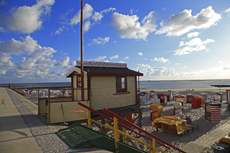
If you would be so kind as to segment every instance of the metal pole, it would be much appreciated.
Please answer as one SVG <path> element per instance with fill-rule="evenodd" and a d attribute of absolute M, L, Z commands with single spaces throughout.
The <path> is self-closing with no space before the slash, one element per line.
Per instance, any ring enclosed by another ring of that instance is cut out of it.
<path fill-rule="evenodd" d="M 82 100 L 84 100 L 84 81 L 83 66 L 83 0 L 81 0 L 81 92 Z"/>

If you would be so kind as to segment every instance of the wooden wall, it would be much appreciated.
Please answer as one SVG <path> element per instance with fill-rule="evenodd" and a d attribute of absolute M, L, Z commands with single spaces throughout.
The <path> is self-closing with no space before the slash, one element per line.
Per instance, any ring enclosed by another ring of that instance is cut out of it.
<path fill-rule="evenodd" d="M 46 101 L 48 102 L 48 98 L 38 98 L 38 113 L 39 115 L 43 114 L 47 114 L 48 110 L 47 111 L 48 107 L 48 104 L 46 106 Z M 58 97 L 54 98 L 50 98 L 50 102 L 63 101 L 61 102 L 66 101 L 72 101 L 72 97 Z"/>
<path fill-rule="evenodd" d="M 75 89 L 71 92 L 73 92 L 74 101 L 78 100 L 82 100 L 81 97 L 81 88 L 79 87 L 77 87 L 77 75 L 73 75 L 73 89 Z M 88 80 L 87 81 L 87 76 L 84 76 L 84 90 L 85 88 L 84 93 L 84 99 L 87 100 L 88 96 L 87 84 Z"/>
<path fill-rule="evenodd" d="M 130 93 L 124 94 L 116 94 L 116 77 L 114 76 L 92 76 L 91 79 L 91 108 L 95 109 L 96 110 L 100 110 L 104 108 L 114 108 L 127 106 L 136 104 L 136 100 L 135 95 L 136 97 L 135 88 L 135 76 L 131 76 L 127 77 L 127 92 L 131 92 Z"/>
<path fill-rule="evenodd" d="M 67 122 L 81 120 L 85 119 L 85 118 L 80 116 L 80 114 L 87 116 L 87 112 L 72 112 L 68 110 L 86 110 L 85 108 L 77 104 L 79 102 L 59 102 L 53 103 L 55 102 L 51 103 L 50 104 L 50 113 L 47 115 L 50 115 L 50 119 L 49 123 L 58 123 L 63 122 L 63 116 L 62 114 L 61 103 L 64 108 L 63 110 L 64 116 L 65 121 Z M 82 103 L 88 106 L 89 106 L 89 101 L 79 101 Z"/>

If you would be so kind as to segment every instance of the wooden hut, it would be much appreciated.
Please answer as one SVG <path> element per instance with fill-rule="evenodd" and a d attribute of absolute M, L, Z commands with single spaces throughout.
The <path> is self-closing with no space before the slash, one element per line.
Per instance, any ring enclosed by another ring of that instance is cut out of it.
<path fill-rule="evenodd" d="M 47 113 L 48 123 L 53 123 L 62 122 L 64 116 L 66 122 L 75 121 L 79 121 L 83 119 L 78 113 L 86 113 L 81 110 L 85 109 L 78 105 L 77 102 L 81 102 L 86 105 L 94 109 L 99 111 L 105 108 L 109 109 L 114 112 L 122 116 L 135 113 L 140 113 L 140 107 L 138 102 L 137 89 L 137 76 L 143 76 L 143 74 L 132 70 L 127 68 L 127 64 L 125 63 L 94 62 L 89 61 L 83 63 L 84 75 L 84 92 L 82 95 L 82 87 L 81 70 L 80 63 L 78 60 L 76 65 L 64 76 L 71 78 L 71 89 L 72 93 L 71 95 L 72 101 L 56 100 L 49 98 L 48 107 L 47 109 L 49 114 Z M 60 106 L 63 106 L 64 109 L 60 110 Z M 94 114 L 92 114 L 92 117 L 97 116 Z"/>

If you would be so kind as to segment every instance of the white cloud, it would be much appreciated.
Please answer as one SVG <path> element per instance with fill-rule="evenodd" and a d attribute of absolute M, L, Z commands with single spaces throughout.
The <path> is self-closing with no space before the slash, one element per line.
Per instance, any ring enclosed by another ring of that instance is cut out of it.
<path fill-rule="evenodd" d="M 137 64 L 138 66 L 139 67 L 143 69 L 147 69 L 151 68 L 151 66 L 147 64 Z"/>
<path fill-rule="evenodd" d="M 183 42 L 185 41 L 180 42 L 179 47 L 184 46 L 185 46 L 184 48 L 176 50 L 174 55 L 180 55 L 189 54 L 194 51 L 198 51 L 205 50 L 206 48 L 206 44 L 214 42 L 216 42 L 212 39 L 208 39 L 204 41 L 203 41 L 199 38 L 195 38 L 193 39 L 188 42 Z"/>
<path fill-rule="evenodd" d="M 14 63 L 9 60 L 13 57 L 8 53 L 2 53 L 0 57 L 0 70 L 1 78 L 6 77 L 13 79 L 34 79 L 32 80 L 41 79 L 56 79 L 54 80 L 62 79 L 64 78 L 64 74 L 68 71 L 66 70 L 70 68 L 75 65 L 76 65 L 76 62 L 74 61 L 70 63 L 69 60 L 70 59 L 68 56 L 60 59 L 56 62 L 57 61 L 51 58 L 53 58 L 53 54 L 56 52 L 53 48 L 49 47 L 42 47 L 36 43 L 38 42 L 34 40 L 29 36 L 28 36 L 22 41 L 18 41 L 13 39 L 7 42 L 1 42 L 1 43 L 0 47 L 1 51 L 6 51 L 11 45 L 13 49 L 13 53 L 22 51 L 26 51 L 27 55 L 23 57 L 21 61 Z M 59 73 L 53 74 L 48 72 L 54 68 Z M 60 70 L 60 67 L 64 68 L 64 70 Z M 56 69 L 59 68 L 58 70 Z"/>
<path fill-rule="evenodd" d="M 138 12 L 137 8 L 136 10 L 132 9 L 130 11 L 130 15 L 133 15 L 135 13 L 133 12 Z"/>
<path fill-rule="evenodd" d="M 49 59 L 53 56 L 51 55 L 56 52 L 53 48 L 49 47 L 41 47 L 41 46 L 33 52 L 29 52 L 27 57 L 23 57 L 23 60 L 20 62 L 16 63 L 18 71 L 19 70 L 33 70 L 42 68 L 47 67 L 47 68 L 51 68 L 54 66 L 52 65 L 55 60 L 51 60 Z M 47 60 L 46 64 L 42 65 L 37 63 L 40 59 L 41 60 L 44 62 L 44 60 Z M 48 61 L 51 62 L 49 66 L 48 64 Z"/>
<path fill-rule="evenodd" d="M 106 37 L 104 38 L 98 37 L 97 39 L 93 39 L 92 41 L 93 42 L 88 45 L 93 44 L 104 44 L 108 42 L 109 42 L 110 37 Z"/>
<path fill-rule="evenodd" d="M 84 30 L 85 32 L 89 31 L 89 30 L 95 23 L 99 21 L 104 17 L 103 14 L 114 11 L 115 10 L 116 10 L 115 8 L 111 8 L 105 9 L 99 12 L 94 12 L 93 14 L 93 8 L 90 4 L 86 3 L 83 9 L 83 14 Z M 69 24 L 71 25 L 75 25 L 79 23 L 80 23 L 81 14 L 81 10 L 79 10 L 70 20 Z"/>
<path fill-rule="evenodd" d="M 45 59 L 45 57 L 41 57 L 41 58 L 37 60 L 35 64 L 44 65 L 48 65 L 48 64 L 56 62 L 56 60 L 49 59 Z"/>
<path fill-rule="evenodd" d="M 187 68 L 187 66 L 182 67 L 185 68 Z"/>
<path fill-rule="evenodd" d="M 14 68 L 14 63 L 12 61 L 8 60 L 5 64 L 4 60 L 2 64 L 0 61 L 0 74 L 6 75 L 7 73 L 7 71 L 12 70 L 10 69 Z"/>
<path fill-rule="evenodd" d="M 35 49 L 39 47 L 39 45 L 38 45 L 36 40 L 35 40 L 30 36 L 26 36 L 26 37 L 22 42 L 14 39 L 13 37 L 11 40 L 0 42 L 0 52 L 7 52 L 13 54 L 19 54 L 23 51 L 33 52 Z"/>
<path fill-rule="evenodd" d="M 175 65 L 181 65 L 179 63 L 175 63 Z"/>
<path fill-rule="evenodd" d="M 158 61 L 162 63 L 164 63 L 170 60 L 166 59 L 165 59 L 162 57 L 160 58 L 149 59 L 151 60 L 149 61 Z"/>
<path fill-rule="evenodd" d="M 126 63 L 123 61 L 119 61 L 119 63 Z"/>
<path fill-rule="evenodd" d="M 182 55 L 189 54 L 194 51 L 195 51 L 205 50 L 206 48 L 206 47 L 201 45 L 202 46 L 190 47 L 185 47 L 181 49 L 176 50 L 174 55 Z"/>
<path fill-rule="evenodd" d="M 113 55 L 115 56 L 110 57 L 110 59 L 115 59 L 119 57 L 118 55 Z"/>
<path fill-rule="evenodd" d="M 95 12 L 92 17 L 93 20 L 96 21 L 100 21 L 103 17 L 104 12 L 105 13 L 112 12 L 116 10 L 117 9 L 113 8 L 110 7 L 109 9 L 105 9 L 99 12 Z"/>
<path fill-rule="evenodd" d="M 165 67 L 156 67 L 154 68 L 149 65 L 142 64 L 138 64 L 138 68 L 137 66 L 136 70 L 140 70 L 144 75 L 142 79 L 145 80 L 171 80 L 172 78 L 176 80 L 191 79 L 217 79 L 215 78 L 222 79 L 227 78 L 230 74 L 230 67 L 222 67 L 216 68 L 218 67 L 207 69 L 197 70 L 197 69 L 193 71 L 188 71 L 191 69 L 184 69 L 184 72 L 176 72 L 176 71 L 173 67 L 172 69 L 168 69 Z"/>
<path fill-rule="evenodd" d="M 142 52 L 138 52 L 138 55 L 143 56 L 143 53 Z"/>
<path fill-rule="evenodd" d="M 55 31 L 55 35 L 58 34 L 59 34 L 64 30 L 60 27 L 59 29 Z"/>
<path fill-rule="evenodd" d="M 69 29 L 64 26 L 61 27 L 59 27 L 59 29 L 55 31 L 54 35 L 55 33 L 55 35 L 58 34 L 59 34 L 64 31 L 64 29 L 68 30 Z"/>
<path fill-rule="evenodd" d="M 0 63 L 8 63 L 12 57 L 11 58 L 10 54 L 4 53 L 0 56 Z"/>
<path fill-rule="evenodd" d="M 165 76 L 167 77 L 176 76 L 177 74 L 176 75 L 175 70 L 173 67 L 171 70 L 167 70 L 167 68 L 166 67 L 152 68 L 150 65 L 146 64 L 136 64 L 138 65 L 137 70 L 141 69 L 140 70 L 144 69 L 143 70 L 145 79 L 146 78 L 151 78 L 152 80 L 152 77 L 159 77 L 157 76 L 163 77 L 161 76 L 165 77 Z"/>
<path fill-rule="evenodd" d="M 159 24 L 161 24 L 161 28 L 155 33 L 158 34 L 162 34 L 166 33 L 166 36 L 179 36 L 184 34 L 192 30 L 197 29 L 203 29 L 208 28 L 213 25 L 216 25 L 219 20 L 221 19 L 221 15 L 217 13 L 213 10 L 211 6 L 201 10 L 200 13 L 199 13 L 194 16 L 191 15 L 192 10 L 188 10 L 186 9 L 183 11 L 179 13 L 174 14 L 168 19 L 170 20 L 163 21 Z"/>
<path fill-rule="evenodd" d="M 97 21 L 102 19 L 103 17 L 103 15 L 101 13 L 97 12 L 96 11 L 92 17 L 93 20 Z"/>
<path fill-rule="evenodd" d="M 221 64 L 223 64 L 223 62 L 221 61 L 218 62 Z"/>
<path fill-rule="evenodd" d="M 62 70 L 56 70 L 58 71 L 53 71 L 48 74 L 55 77 L 56 76 L 64 76 L 66 73 L 66 71 Z"/>
<path fill-rule="evenodd" d="M 44 20 L 43 17 L 48 14 L 49 14 L 51 10 L 51 6 L 54 4 L 54 0 L 39 0 L 36 2 L 38 3 L 31 6 L 21 6 L 17 8 L 15 8 L 10 11 L 10 15 L 6 16 L 1 16 L 0 20 L 0 24 L 2 24 L 6 26 L 6 28 L 1 27 L 1 31 L 13 31 L 22 33 L 26 33 L 28 34 L 33 32 L 41 28 Z"/>
<path fill-rule="evenodd" d="M 125 57 L 123 58 L 125 59 L 129 59 L 129 57 L 127 56 Z"/>
<path fill-rule="evenodd" d="M 103 62 L 110 62 L 108 60 L 104 60 Z"/>
<path fill-rule="evenodd" d="M 199 38 L 195 38 L 193 39 L 188 42 L 184 43 L 185 42 L 181 43 L 180 42 L 180 47 L 183 46 L 191 46 L 204 45 L 212 42 L 216 42 L 212 39 L 208 39 L 204 41 L 203 41 Z"/>
<path fill-rule="evenodd" d="M 140 39 L 146 40 L 147 36 L 151 33 L 156 30 L 155 19 L 153 16 L 153 12 L 154 13 L 152 10 L 147 16 L 146 15 L 142 21 L 142 26 L 140 22 L 138 22 L 139 17 L 136 16 L 138 15 L 132 15 L 132 16 L 120 14 L 116 12 L 114 14 L 113 12 L 112 18 L 111 25 L 115 27 L 121 38 L 125 38 Z"/>
<path fill-rule="evenodd" d="M 14 67 L 14 63 L 11 61 L 10 60 L 12 57 L 11 58 L 10 54 L 4 53 L 0 56 L 0 74 L 1 74 L 5 75 L 7 72 L 9 70 Z"/>
<path fill-rule="evenodd" d="M 87 20 L 88 19 L 92 16 L 93 12 L 93 8 L 90 4 L 86 3 L 83 9 L 83 20 Z M 71 26 L 72 25 L 77 24 L 80 22 L 81 12 L 81 10 L 79 10 L 77 14 L 76 13 L 70 21 Z"/>
<path fill-rule="evenodd" d="M 67 56 L 68 57 L 60 58 L 58 62 L 57 60 L 57 63 L 53 66 L 60 67 L 65 67 L 69 65 L 69 57 Z"/>
<path fill-rule="evenodd" d="M 93 60 L 96 61 L 102 60 L 108 57 L 105 56 L 101 56 Z"/>
<path fill-rule="evenodd" d="M 230 67 L 225 67 L 221 70 L 230 70 Z"/>
<path fill-rule="evenodd" d="M 230 7 L 224 11 L 225 14 L 226 12 L 229 18 L 230 16 Z"/>
<path fill-rule="evenodd" d="M 188 39 L 189 38 L 193 37 L 197 37 L 199 34 L 199 32 L 194 32 L 187 34 Z"/>
<path fill-rule="evenodd" d="M 84 29 L 85 32 L 89 31 L 90 25 L 91 27 L 91 22 L 90 21 L 86 21 L 84 25 L 83 31 Z"/>

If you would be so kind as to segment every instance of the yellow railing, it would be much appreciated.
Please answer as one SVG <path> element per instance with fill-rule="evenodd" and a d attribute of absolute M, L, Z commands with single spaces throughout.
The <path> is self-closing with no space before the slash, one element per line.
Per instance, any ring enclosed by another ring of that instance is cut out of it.
<path fill-rule="evenodd" d="M 105 124 L 105 125 L 98 122 L 92 119 L 91 120 L 91 115 L 89 110 L 87 113 L 87 116 L 85 116 L 81 114 L 80 115 L 85 118 L 87 119 L 88 123 L 88 127 L 91 128 L 91 122 L 93 122 L 109 129 L 113 131 L 114 131 L 115 148 L 117 151 L 118 149 L 118 134 L 121 134 L 123 137 L 123 143 L 126 143 L 126 137 L 131 139 L 148 147 L 149 149 L 149 153 L 153 152 L 153 153 L 157 150 L 161 152 L 166 153 L 163 150 L 156 148 L 155 144 L 155 140 L 153 137 L 152 140 L 149 140 L 149 143 L 144 142 L 136 138 L 131 136 L 126 133 L 125 132 L 125 128 L 123 127 L 122 131 L 120 130 L 118 130 L 118 124 L 117 119 L 115 116 L 113 120 L 114 121 L 114 125 L 113 127 L 107 124 Z M 115 152 L 118 153 L 118 151 Z"/>

